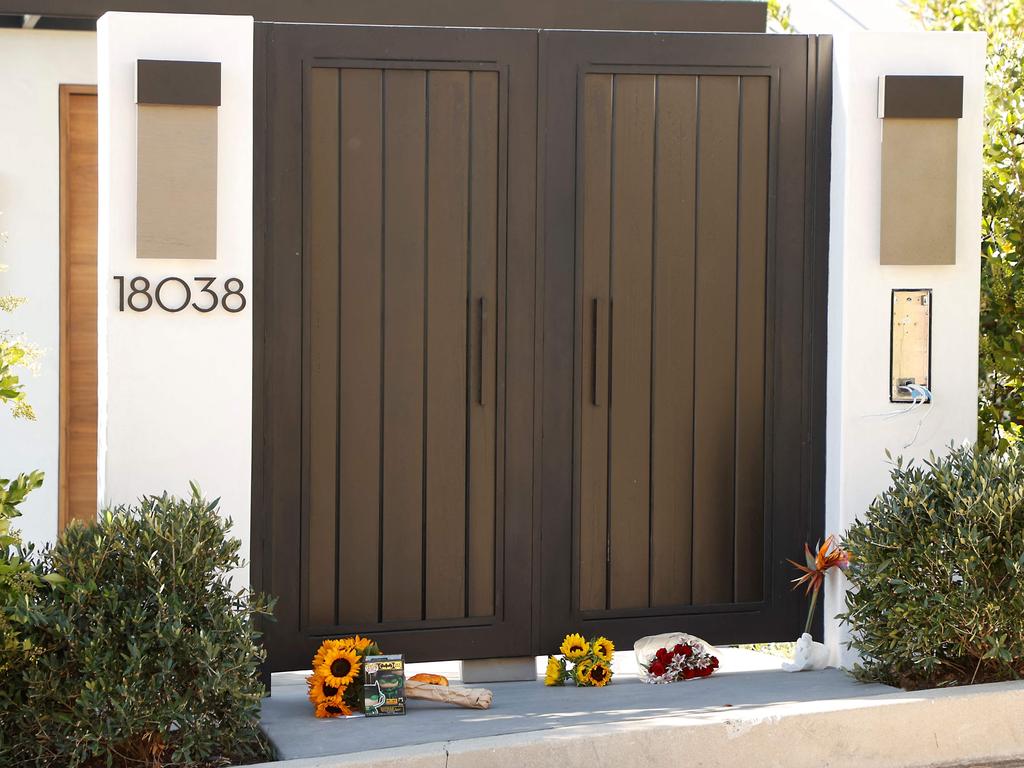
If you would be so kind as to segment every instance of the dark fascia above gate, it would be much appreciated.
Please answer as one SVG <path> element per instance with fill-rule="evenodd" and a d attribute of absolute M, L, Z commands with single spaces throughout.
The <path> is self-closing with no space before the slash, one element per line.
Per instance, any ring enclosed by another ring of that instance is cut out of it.
<path fill-rule="evenodd" d="M 0 0 L 0 17 L 8 15 L 11 22 L 26 14 L 42 16 L 41 26 L 66 26 L 57 20 L 93 21 L 108 11 L 238 14 L 252 15 L 259 21 L 395 25 L 614 30 L 718 32 L 764 32 L 766 27 L 766 3 L 749 0 L 452 0 L 440 4 L 413 0 L 309 0 L 300 4 L 290 0 Z"/>

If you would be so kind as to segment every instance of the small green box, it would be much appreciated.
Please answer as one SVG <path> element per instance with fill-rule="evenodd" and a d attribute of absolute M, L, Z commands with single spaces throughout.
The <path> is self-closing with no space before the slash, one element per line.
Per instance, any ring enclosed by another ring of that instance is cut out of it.
<path fill-rule="evenodd" d="M 393 655 L 369 655 L 364 658 L 363 671 L 363 680 L 364 714 L 368 717 L 391 715 L 404 715 L 406 711 L 404 688 L 405 688 L 405 672 L 403 654 Z"/>

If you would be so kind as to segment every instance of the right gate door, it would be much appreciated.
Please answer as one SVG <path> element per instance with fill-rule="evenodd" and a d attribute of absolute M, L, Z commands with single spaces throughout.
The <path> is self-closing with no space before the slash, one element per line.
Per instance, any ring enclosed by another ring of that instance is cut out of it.
<path fill-rule="evenodd" d="M 546 32 L 541 37 L 544 194 L 543 215 L 544 311 L 542 497 L 542 645 L 551 648 L 566 631 L 600 632 L 626 644 L 643 634 L 682 629 L 716 642 L 792 639 L 802 627 L 802 596 L 790 594 L 787 557 L 800 558 L 803 541 L 820 535 L 821 453 L 825 268 L 818 235 L 815 159 L 828 154 L 817 142 L 827 117 L 826 43 L 801 36 Z"/>

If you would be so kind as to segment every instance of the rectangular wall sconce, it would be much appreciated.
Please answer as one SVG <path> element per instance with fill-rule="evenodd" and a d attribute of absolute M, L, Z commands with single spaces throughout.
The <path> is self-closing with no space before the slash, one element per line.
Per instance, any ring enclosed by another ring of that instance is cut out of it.
<path fill-rule="evenodd" d="M 879 78 L 878 116 L 882 119 L 881 212 L 880 262 L 884 265 L 952 265 L 956 258 L 956 202 L 958 121 L 963 112 L 963 76 L 887 75 Z"/>
<path fill-rule="evenodd" d="M 892 293 L 890 390 L 890 402 L 930 401 L 930 397 L 925 398 L 921 389 L 912 389 L 911 384 L 930 392 L 931 386 L 931 321 L 932 291 L 928 289 L 894 289 Z"/>
<path fill-rule="evenodd" d="M 218 111 L 221 101 L 221 64 L 217 62 L 138 60 L 136 88 L 137 116 L 137 258 L 215 259 L 217 227 L 217 165 Z"/>

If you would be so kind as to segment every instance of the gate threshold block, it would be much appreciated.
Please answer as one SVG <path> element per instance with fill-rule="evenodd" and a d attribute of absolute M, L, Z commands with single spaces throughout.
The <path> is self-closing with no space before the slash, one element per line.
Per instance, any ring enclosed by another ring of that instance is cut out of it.
<path fill-rule="evenodd" d="M 465 685 L 480 683 L 520 681 L 533 681 L 537 679 L 537 671 L 536 660 L 532 655 L 522 657 L 511 657 L 467 660 L 461 661 L 461 680 Z"/>

